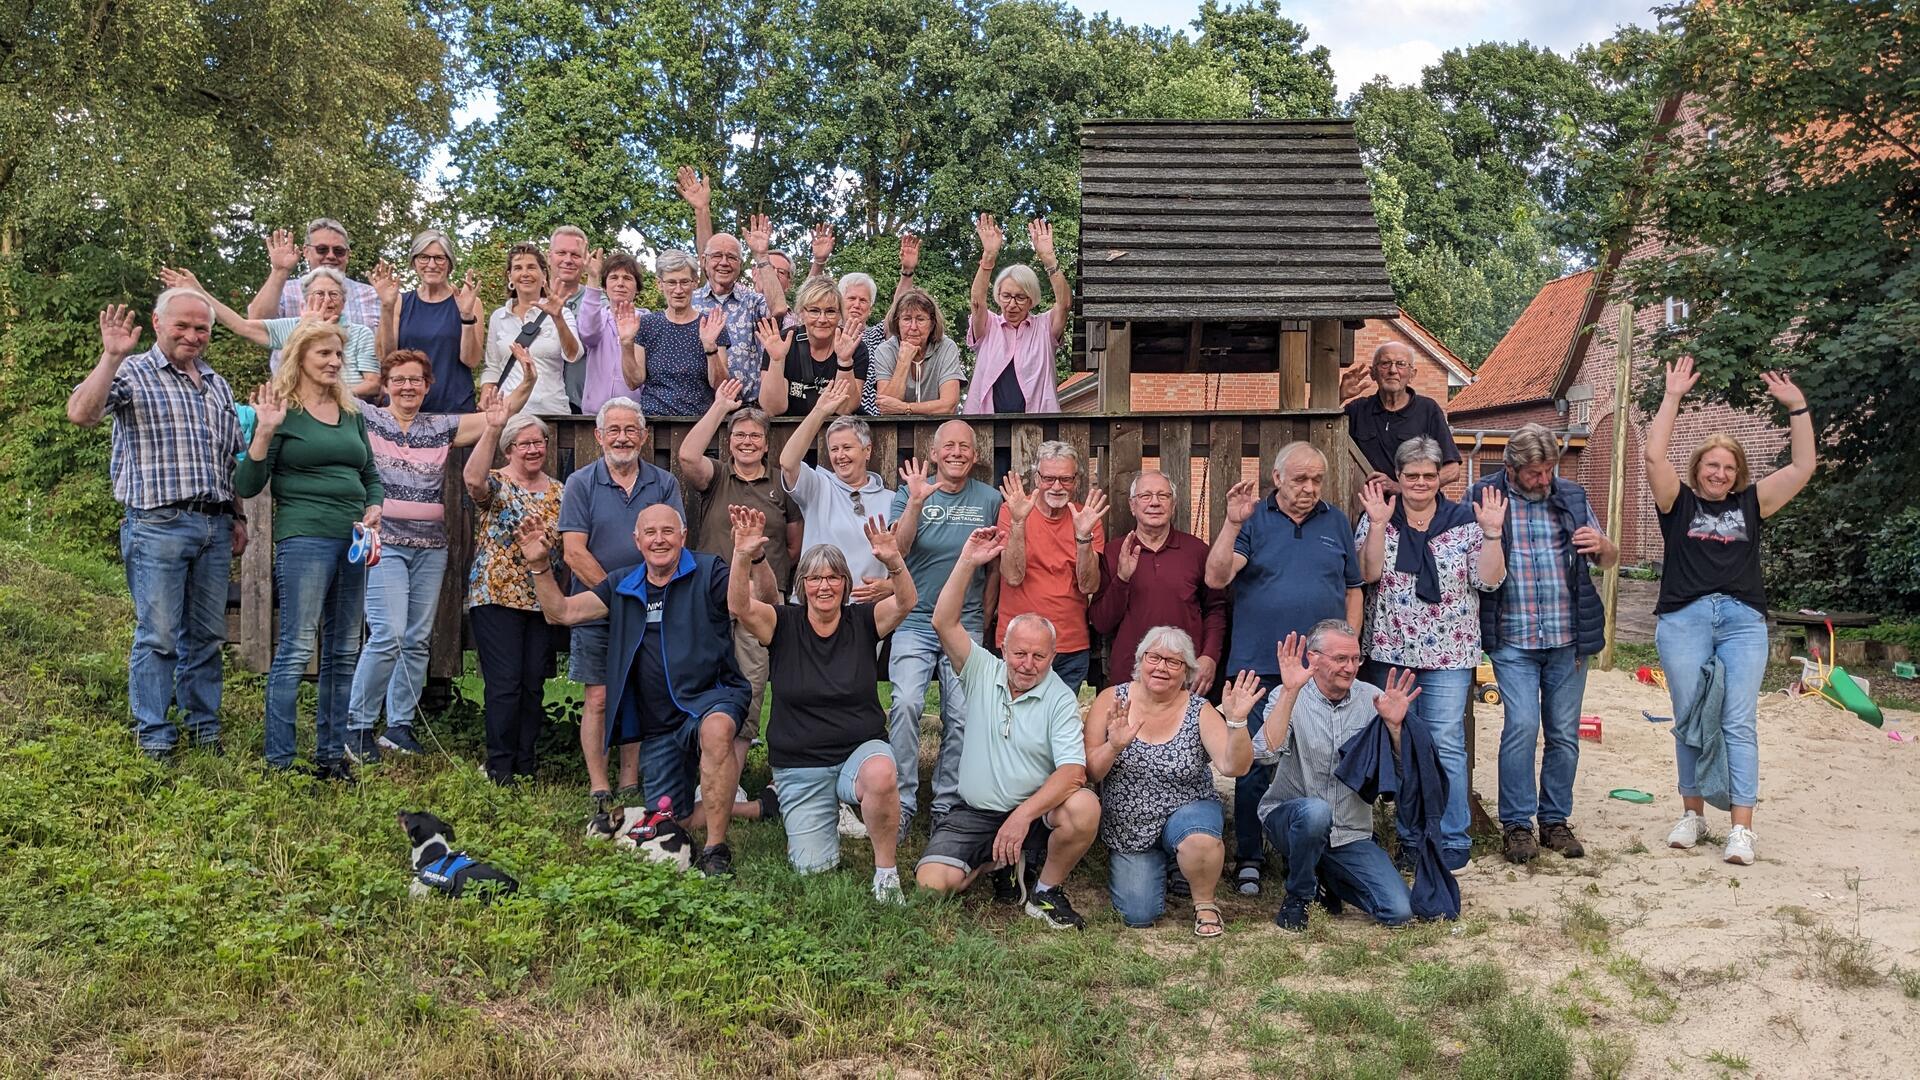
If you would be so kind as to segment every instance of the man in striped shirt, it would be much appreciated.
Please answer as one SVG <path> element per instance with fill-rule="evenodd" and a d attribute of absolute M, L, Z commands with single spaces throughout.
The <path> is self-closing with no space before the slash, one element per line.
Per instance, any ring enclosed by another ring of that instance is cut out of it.
<path fill-rule="evenodd" d="M 244 522 L 236 519 L 232 473 L 242 442 L 230 386 L 203 359 L 213 320 L 212 307 L 200 292 L 180 287 L 163 292 L 156 301 L 152 321 L 157 340 L 154 349 L 134 354 L 141 332 L 130 309 L 116 304 L 99 315 L 102 357 L 68 398 L 69 420 L 91 428 L 110 415 L 113 420 L 110 469 L 114 493 L 127 512 L 121 528 L 121 548 L 137 623 L 129 662 L 129 700 L 139 745 L 149 757 L 165 761 L 179 741 L 169 710 L 176 705 L 194 742 L 218 752 L 226 603 L 231 560 L 245 544 Z"/>

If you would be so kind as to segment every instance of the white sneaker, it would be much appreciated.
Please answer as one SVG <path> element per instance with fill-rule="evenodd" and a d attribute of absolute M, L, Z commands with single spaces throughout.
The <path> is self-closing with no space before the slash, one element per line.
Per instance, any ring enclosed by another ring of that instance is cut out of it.
<path fill-rule="evenodd" d="M 1688 810 L 1673 828 L 1666 841 L 1671 848 L 1690 849 L 1697 844 L 1705 832 L 1706 824 L 1704 818 L 1696 812 Z"/>
<path fill-rule="evenodd" d="M 838 831 L 840 836 L 858 839 L 864 839 L 868 837 L 868 831 L 864 824 L 853 810 L 845 804 L 841 804 L 838 809 Z"/>
<path fill-rule="evenodd" d="M 872 894 L 875 900 L 879 902 L 897 905 L 903 905 L 907 902 L 899 880 L 897 876 L 884 879 L 876 877 L 872 884 Z"/>
<path fill-rule="evenodd" d="M 1724 862 L 1746 866 L 1755 863 L 1754 843 L 1757 837 L 1750 828 L 1734 824 L 1729 831 L 1724 850 Z"/>
<path fill-rule="evenodd" d="M 744 803 L 750 801 L 743 787 L 737 787 L 734 803 Z M 703 803 L 701 785 L 696 785 L 693 795 L 694 805 L 698 806 Z"/>

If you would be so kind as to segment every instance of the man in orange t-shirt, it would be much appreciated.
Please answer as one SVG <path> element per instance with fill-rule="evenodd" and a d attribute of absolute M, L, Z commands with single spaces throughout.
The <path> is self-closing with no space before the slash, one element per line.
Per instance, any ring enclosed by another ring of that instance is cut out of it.
<path fill-rule="evenodd" d="M 1030 494 L 1017 473 L 1009 473 L 1002 487 L 1005 500 L 996 524 L 1007 532 L 1008 544 L 1001 558 L 996 641 L 1014 616 L 1031 613 L 1045 617 L 1056 629 L 1056 652 L 1051 666 L 1069 689 L 1077 693 L 1089 671 L 1091 639 L 1087 623 L 1088 604 L 1100 585 L 1100 554 L 1104 548 L 1103 518 L 1108 503 L 1103 491 L 1091 491 L 1084 505 L 1076 506 L 1071 500 L 1081 481 L 1080 456 L 1071 444 L 1050 440 L 1037 447 L 1033 465 L 1035 492 Z"/>

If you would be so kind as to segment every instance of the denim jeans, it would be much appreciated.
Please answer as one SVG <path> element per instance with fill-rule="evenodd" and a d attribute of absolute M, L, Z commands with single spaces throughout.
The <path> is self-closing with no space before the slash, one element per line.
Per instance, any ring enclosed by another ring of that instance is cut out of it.
<path fill-rule="evenodd" d="M 1553 649 L 1531 649 L 1497 644 L 1489 653 L 1502 701 L 1505 717 L 1499 745 L 1499 818 L 1502 825 L 1533 825 L 1537 813 L 1540 825 L 1568 822 L 1572 812 L 1572 791 L 1579 757 L 1578 722 L 1586 678 L 1586 664 L 1571 644 Z M 1544 743 L 1536 789 L 1535 748 L 1544 726 Z"/>
<path fill-rule="evenodd" d="M 1420 693 L 1413 703 L 1413 711 L 1424 720 L 1434 742 L 1436 757 L 1448 785 L 1448 795 L 1440 826 L 1440 843 L 1444 865 L 1455 870 L 1465 866 L 1470 856 L 1470 794 L 1464 718 L 1473 675 L 1473 668 L 1453 669 L 1413 669 Z M 1414 833 L 1410 825 L 1417 809 L 1412 803 L 1397 806 L 1399 835 L 1403 844 L 1412 845 Z"/>
<path fill-rule="evenodd" d="M 704 717 L 687 717 L 679 728 L 669 733 L 644 738 L 640 745 L 640 768 L 644 805 L 655 808 L 662 797 L 668 798 L 675 817 L 684 818 L 696 807 L 693 792 L 698 783 L 701 760 L 700 732 Z M 781 790 L 783 804 L 786 792 Z"/>
<path fill-rule="evenodd" d="M 1323 876 L 1336 897 L 1354 905 L 1385 925 L 1400 925 L 1411 919 L 1410 890 L 1384 850 L 1368 837 L 1337 847 L 1329 847 L 1332 822 L 1331 808 L 1323 799 L 1308 797 L 1285 801 L 1271 811 L 1264 822 L 1266 833 L 1287 861 L 1286 897 L 1311 902 L 1317 894 L 1317 881 Z"/>
<path fill-rule="evenodd" d="M 353 675 L 348 726 L 351 731 L 373 730 L 378 721 L 384 699 L 389 727 L 411 726 L 425 682 L 431 633 L 448 558 L 448 549 L 395 546 L 384 547 L 379 562 L 366 572 L 365 614 L 368 636 Z"/>
<path fill-rule="evenodd" d="M 1112 905 L 1129 927 L 1140 928 L 1151 926 L 1164 912 L 1167 867 L 1171 863 L 1177 864 L 1177 849 L 1184 840 L 1196 834 L 1220 839 L 1223 829 L 1223 808 L 1216 799 L 1193 801 L 1174 809 L 1163 824 L 1158 845 L 1143 852 L 1109 851 L 1109 894 Z"/>
<path fill-rule="evenodd" d="M 894 690 L 889 715 L 889 738 L 898 769 L 903 831 L 918 808 L 919 764 L 922 714 L 927 687 L 937 667 L 941 693 L 940 716 L 942 728 L 938 755 L 932 778 L 931 806 L 936 815 L 950 810 L 958 801 L 957 790 L 961 735 L 964 725 L 965 691 L 935 632 L 930 626 L 901 627 L 893 635 L 888 677 Z M 977 644 L 980 635 L 970 633 Z"/>
<path fill-rule="evenodd" d="M 801 873 L 815 873 L 833 869 L 839 861 L 838 805 L 859 806 L 855 783 L 862 764 L 876 755 L 893 755 L 889 744 L 876 739 L 862 743 L 841 765 L 831 766 L 772 769 L 772 778 L 779 795 L 790 863 Z"/>
<path fill-rule="evenodd" d="M 1748 605 L 1723 594 L 1712 594 L 1695 600 L 1678 611 L 1657 616 L 1655 638 L 1676 720 L 1689 709 L 1700 687 L 1702 666 L 1717 655 L 1725 670 L 1725 693 L 1721 724 L 1729 770 L 1730 800 L 1734 806 L 1754 806 L 1758 796 L 1757 704 L 1766 663 L 1768 643 L 1765 616 Z M 1676 739 L 1679 792 L 1684 796 L 1699 795 L 1695 774 L 1698 754 Z"/>
<path fill-rule="evenodd" d="M 1051 664 L 1052 670 L 1058 675 L 1071 691 L 1077 694 L 1086 681 L 1090 666 L 1091 649 L 1082 649 L 1077 651 L 1056 653 Z"/>
<path fill-rule="evenodd" d="M 1264 859 L 1265 836 L 1258 814 L 1259 803 L 1272 784 L 1274 769 L 1273 765 L 1263 765 L 1255 760 L 1246 774 L 1235 780 L 1233 809 L 1234 843 L 1233 860 L 1242 863 L 1258 863 Z M 1281 685 L 1278 674 L 1271 676 L 1260 675 L 1260 685 L 1266 692 L 1249 716 L 1249 738 L 1262 731 L 1267 704 Z"/>
<path fill-rule="evenodd" d="M 361 643 L 364 605 L 365 567 L 348 561 L 349 540 L 312 537 L 290 537 L 275 544 L 273 566 L 280 621 L 278 639 L 266 686 L 265 756 L 269 765 L 280 768 L 292 766 L 295 756 L 298 695 L 305 669 L 318 652 L 315 764 L 338 762 L 343 757 L 346 719 L 355 658 Z"/>
<path fill-rule="evenodd" d="M 213 740 L 220 735 L 219 711 L 222 689 L 222 648 L 226 632 L 226 610 L 231 564 L 232 518 L 176 509 L 141 510 L 128 508 L 120 530 L 121 553 L 137 619 L 129 660 L 129 703 L 139 747 L 146 749 L 172 749 L 178 737 L 168 710 L 177 704 L 189 733 L 197 740 Z"/>

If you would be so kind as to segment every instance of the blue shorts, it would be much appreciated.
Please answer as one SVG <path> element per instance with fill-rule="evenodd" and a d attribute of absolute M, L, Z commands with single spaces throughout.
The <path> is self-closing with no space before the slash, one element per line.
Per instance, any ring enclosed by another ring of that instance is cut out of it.
<path fill-rule="evenodd" d="M 569 679 L 583 685 L 604 685 L 606 680 L 606 664 L 610 632 L 608 623 L 604 620 L 572 626 L 569 649 Z"/>
<path fill-rule="evenodd" d="M 872 757 L 885 756 L 892 768 L 893 756 L 889 742 L 874 738 L 861 744 L 838 766 L 773 768 L 771 777 L 777 790 L 788 841 L 788 853 L 791 864 L 801 873 L 822 872 L 836 867 L 839 856 L 838 805 L 859 806 L 855 783 L 861 766 Z"/>

